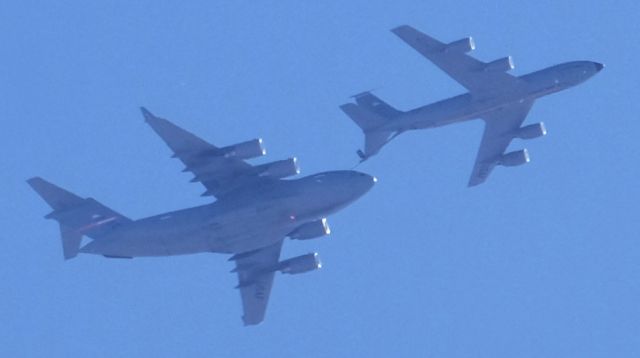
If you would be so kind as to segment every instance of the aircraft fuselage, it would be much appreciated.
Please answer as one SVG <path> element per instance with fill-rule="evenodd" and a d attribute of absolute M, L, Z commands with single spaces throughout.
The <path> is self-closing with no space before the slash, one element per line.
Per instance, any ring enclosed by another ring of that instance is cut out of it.
<path fill-rule="evenodd" d="M 530 73 L 519 77 L 521 84 L 518 88 L 510 88 L 498 89 L 492 94 L 479 96 L 468 93 L 456 96 L 408 111 L 404 112 L 392 121 L 389 121 L 380 127 L 379 130 L 401 132 L 408 130 L 432 128 L 469 120 L 479 118 L 484 114 L 499 110 L 504 107 L 514 103 L 532 100 L 572 87 L 585 81 L 603 68 L 601 64 L 589 61 L 573 61 Z"/>
<path fill-rule="evenodd" d="M 303 224 L 321 219 L 343 208 L 367 192 L 374 184 L 375 178 L 365 174 L 353 171 L 332 171 L 305 177 L 300 179 L 275 181 L 264 187 L 258 187 L 252 190 L 233 192 L 211 204 L 166 213 L 138 220 L 115 228 L 108 234 L 84 246 L 80 252 L 116 257 L 159 256 L 190 254 L 204 252 L 239 253 L 253 250 L 273 244 Z"/>

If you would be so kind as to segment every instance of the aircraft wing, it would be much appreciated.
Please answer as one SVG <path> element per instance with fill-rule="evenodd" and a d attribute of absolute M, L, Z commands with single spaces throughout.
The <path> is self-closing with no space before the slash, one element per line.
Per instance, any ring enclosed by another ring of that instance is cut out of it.
<path fill-rule="evenodd" d="M 263 169 L 252 165 L 233 155 L 229 155 L 228 147 L 220 148 L 211 144 L 165 119 L 155 116 L 146 109 L 141 108 L 146 121 L 152 128 L 165 142 L 174 153 L 173 157 L 180 159 L 185 166 L 184 172 L 189 171 L 196 175 L 191 182 L 201 182 L 207 190 L 201 195 L 205 196 L 210 195 L 219 197 L 230 191 L 243 185 L 258 185 L 272 182 L 278 179 L 263 174 L 267 168 Z M 253 151 L 262 151 L 256 155 L 264 155 L 264 150 L 253 146 Z M 261 145 L 259 140 L 255 140 L 256 145 Z M 290 159 L 295 164 L 295 158 Z"/>
<path fill-rule="evenodd" d="M 243 320 L 245 325 L 254 325 L 263 321 L 269 298 L 277 264 L 278 264 L 283 241 L 281 239 L 278 243 L 264 248 L 236 255 L 229 259 L 236 262 L 236 266 L 235 270 L 238 274 L 238 287 L 241 294 L 243 309 Z"/>
<path fill-rule="evenodd" d="M 503 109 L 486 114 L 482 117 L 485 121 L 485 128 L 473 171 L 470 178 L 468 185 L 473 186 L 483 183 L 497 164 L 500 164 L 500 160 L 504 152 L 514 137 L 513 133 L 520 128 L 533 104 L 533 99 L 522 103 L 514 104 Z"/>
<path fill-rule="evenodd" d="M 475 95 L 483 95 L 500 91 L 512 91 L 514 86 L 518 86 L 520 82 L 518 78 L 505 72 L 512 68 L 511 58 L 507 57 L 494 63 L 486 63 L 478 60 L 465 53 L 475 48 L 473 40 L 469 38 L 446 44 L 407 25 L 403 25 L 391 30 L 397 36 L 445 72 Z"/>

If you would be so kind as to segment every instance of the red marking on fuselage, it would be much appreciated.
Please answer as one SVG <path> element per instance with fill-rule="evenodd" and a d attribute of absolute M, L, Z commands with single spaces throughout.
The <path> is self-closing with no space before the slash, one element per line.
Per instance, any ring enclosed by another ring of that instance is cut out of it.
<path fill-rule="evenodd" d="M 76 229 L 75 231 L 79 233 L 85 232 L 98 227 L 105 224 L 113 221 L 117 219 L 116 215 L 113 217 L 107 218 L 87 225 L 83 227 Z"/>

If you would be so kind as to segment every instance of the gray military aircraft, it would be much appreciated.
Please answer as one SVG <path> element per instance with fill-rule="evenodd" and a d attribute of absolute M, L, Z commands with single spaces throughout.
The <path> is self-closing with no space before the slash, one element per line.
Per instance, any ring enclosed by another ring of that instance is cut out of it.
<path fill-rule="evenodd" d="M 476 47 L 471 37 L 448 43 L 443 43 L 409 26 L 405 25 L 390 30 L 396 35 L 466 88 L 470 92 L 408 111 L 397 110 L 369 92 L 354 96 L 356 103 L 345 104 L 340 107 L 365 133 L 365 148 L 357 152 L 363 162 L 377 153 L 383 146 L 400 134 L 408 130 L 432 128 L 482 117 L 486 124 L 482 140 L 468 185 L 473 186 L 483 183 L 496 165 L 515 166 L 529 162 L 529 155 L 526 149 L 504 153 L 513 138 L 530 139 L 546 135 L 546 128 L 542 122 L 525 126 L 521 126 L 536 99 L 582 83 L 604 68 L 604 64 L 588 61 L 575 61 L 557 65 L 519 77 L 508 74 L 514 67 L 510 56 L 486 63 L 478 60 L 466 54 Z"/>
<path fill-rule="evenodd" d="M 376 181 L 375 177 L 355 171 L 329 171 L 294 180 L 283 180 L 300 172 L 295 158 L 252 166 L 243 160 L 266 155 L 261 138 L 221 148 L 215 146 L 142 108 L 145 120 L 186 166 L 184 170 L 196 174 L 192 181 L 202 183 L 206 189 L 203 196 L 214 196 L 218 199 L 211 204 L 166 213 L 138 220 L 132 220 L 91 198 L 82 198 L 38 177 L 29 179 L 28 183 L 54 210 L 44 217 L 59 221 L 64 257 L 70 259 L 81 253 L 102 255 L 109 258 L 128 258 L 148 256 L 166 256 L 210 252 L 231 254 L 236 266 L 232 272 L 237 272 L 244 313 L 243 318 L 245 325 L 254 325 L 263 321 L 275 272 L 294 274 L 304 273 L 322 267 L 316 252 L 280 261 L 281 248 L 285 238 L 304 240 L 325 236 L 331 233 L 325 217 L 345 207 L 369 191 Z M 92 241 L 81 247 L 83 236 L 89 237 Z"/>

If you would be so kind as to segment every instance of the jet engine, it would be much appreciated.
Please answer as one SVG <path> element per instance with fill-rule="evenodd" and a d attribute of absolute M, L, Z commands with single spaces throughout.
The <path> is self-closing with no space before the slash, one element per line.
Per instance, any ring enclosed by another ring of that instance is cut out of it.
<path fill-rule="evenodd" d="M 485 64 L 484 71 L 489 72 L 506 72 L 510 70 L 514 69 L 513 61 L 511 56 L 506 56 L 508 57 L 501 58 Z"/>
<path fill-rule="evenodd" d="M 297 228 L 292 232 L 288 235 L 291 239 L 302 240 L 312 239 L 328 235 L 331 233 L 330 229 L 326 218 L 323 219 L 303 224 Z"/>
<path fill-rule="evenodd" d="M 502 155 L 498 162 L 499 165 L 506 166 L 518 166 L 529 162 L 530 161 L 527 149 L 522 149 L 524 150 L 515 151 Z"/>
<path fill-rule="evenodd" d="M 300 170 L 297 162 L 297 158 L 295 157 L 287 159 L 273 162 L 260 165 L 254 168 L 259 176 L 277 178 L 275 179 L 283 178 L 299 174 Z"/>
<path fill-rule="evenodd" d="M 450 43 L 445 45 L 444 52 L 461 53 L 467 53 L 475 49 L 475 43 L 471 37 L 467 37 Z"/>
<path fill-rule="evenodd" d="M 225 157 L 229 158 L 231 157 L 241 159 L 249 159 L 262 156 L 266 154 L 262 139 L 256 139 L 252 140 L 225 147 L 221 149 L 221 151 Z"/>
<path fill-rule="evenodd" d="M 546 135 L 547 133 L 546 129 L 543 122 L 529 125 L 520 128 L 515 131 L 514 136 L 521 139 L 531 139 Z"/>
<path fill-rule="evenodd" d="M 303 273 L 321 268 L 321 263 L 319 257 L 317 253 L 311 253 L 299 256 L 289 259 L 280 262 L 277 267 L 277 270 L 283 273 L 288 274 L 298 274 Z"/>

